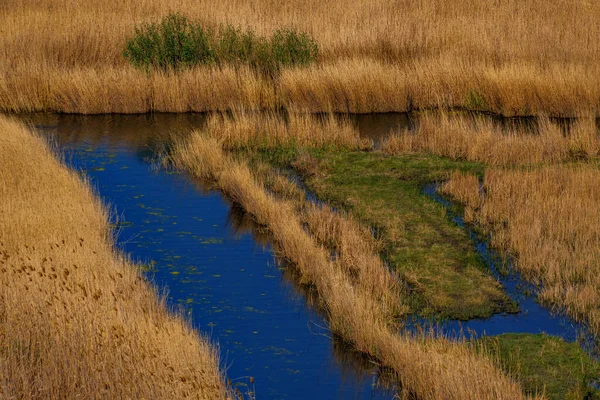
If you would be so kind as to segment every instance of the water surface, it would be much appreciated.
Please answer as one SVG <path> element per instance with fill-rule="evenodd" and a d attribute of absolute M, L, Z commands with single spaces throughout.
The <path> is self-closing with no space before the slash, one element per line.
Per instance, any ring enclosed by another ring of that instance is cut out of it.
<path fill-rule="evenodd" d="M 358 355 L 351 352 L 340 342 L 331 338 L 323 317 L 308 306 L 301 290 L 293 285 L 293 275 L 276 261 L 267 237 L 257 230 L 248 216 L 202 184 L 183 174 L 152 168 L 152 159 L 166 146 L 169 132 L 184 132 L 203 123 L 202 115 L 184 114 L 168 116 L 36 116 L 32 120 L 39 129 L 55 137 L 71 166 L 84 172 L 105 202 L 111 205 L 118 219 L 118 245 L 143 265 L 147 275 L 161 288 L 168 290 L 169 304 L 181 308 L 193 322 L 194 326 L 218 343 L 222 361 L 227 370 L 227 376 L 243 393 L 254 392 L 259 399 L 302 399 L 309 397 L 328 399 L 390 399 L 395 393 L 378 387 L 379 375 L 377 369 Z"/>

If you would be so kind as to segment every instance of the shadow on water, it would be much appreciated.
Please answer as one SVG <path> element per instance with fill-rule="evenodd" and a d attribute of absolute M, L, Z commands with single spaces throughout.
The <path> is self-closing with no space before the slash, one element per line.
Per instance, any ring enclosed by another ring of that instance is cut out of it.
<path fill-rule="evenodd" d="M 597 346 L 592 335 L 584 324 L 577 322 L 560 312 L 553 312 L 536 301 L 535 295 L 537 288 L 532 284 L 522 279 L 519 273 L 496 252 L 490 248 L 487 242 L 465 222 L 461 215 L 453 212 L 453 203 L 438 193 L 439 184 L 434 183 L 424 186 L 423 193 L 444 207 L 452 221 L 465 230 L 474 244 L 477 252 L 483 259 L 494 277 L 500 282 L 511 299 L 517 302 L 519 306 L 519 312 L 512 314 L 497 314 L 487 319 L 480 319 L 465 321 L 446 321 L 431 325 L 432 329 L 436 332 L 445 334 L 449 336 L 460 336 L 464 333 L 473 334 L 477 337 L 483 335 L 498 335 L 504 333 L 529 333 L 533 334 L 544 333 L 560 337 L 567 341 L 577 341 L 587 353 L 596 358 L 599 357 Z M 416 322 L 423 324 L 422 320 Z"/>
<path fill-rule="evenodd" d="M 351 350 L 338 338 L 332 337 L 316 300 L 311 298 L 310 291 L 296 284 L 293 269 L 276 259 L 269 236 L 238 207 L 232 205 L 208 185 L 178 173 L 153 168 L 148 163 L 154 152 L 162 149 L 169 135 L 160 127 L 160 122 L 184 135 L 193 123 L 186 119 L 166 123 L 159 114 L 159 121 L 141 116 L 60 116 L 36 117 L 33 121 L 41 131 L 53 136 L 73 168 L 84 172 L 106 203 L 110 204 L 119 217 L 118 247 L 145 265 L 146 275 L 162 288 L 168 288 L 168 303 L 186 313 L 195 326 L 219 344 L 222 362 L 227 369 L 227 377 L 243 392 L 256 391 L 257 398 L 280 399 L 297 399 L 309 397 L 332 399 L 391 399 L 397 391 L 373 363 Z M 118 122 L 122 117 L 124 129 L 121 136 Z"/>
<path fill-rule="evenodd" d="M 380 368 L 375 361 L 363 353 L 357 351 L 341 337 L 331 332 L 326 325 L 320 325 L 318 321 L 313 321 L 308 329 L 314 334 L 324 336 L 331 340 L 333 355 L 341 370 L 343 380 L 350 382 L 362 382 L 385 393 L 392 399 L 397 390 L 396 377 L 392 372 Z M 309 308 L 320 317 L 320 321 L 325 323 L 328 317 L 315 288 L 309 285 L 300 284 L 300 277 L 296 268 L 284 259 L 276 256 L 275 263 L 282 272 L 282 277 L 295 296 L 300 296 Z M 252 217 L 236 204 L 231 204 L 229 219 L 232 228 L 236 234 L 251 234 L 257 243 L 261 243 L 264 246 L 273 246 L 272 238 L 265 228 L 257 224 Z M 274 252 L 277 253 L 276 245 Z"/>

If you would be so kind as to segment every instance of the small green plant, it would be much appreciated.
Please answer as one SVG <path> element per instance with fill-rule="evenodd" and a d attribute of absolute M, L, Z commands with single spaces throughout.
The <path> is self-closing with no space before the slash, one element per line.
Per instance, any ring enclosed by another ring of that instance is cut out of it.
<path fill-rule="evenodd" d="M 317 43 L 305 33 L 296 31 L 294 28 L 284 28 L 274 32 L 270 40 L 271 50 L 272 56 L 276 63 L 282 66 L 305 65 L 315 61 L 318 55 L 319 48 Z"/>
<path fill-rule="evenodd" d="M 185 16 L 178 14 L 170 14 L 159 23 L 145 24 L 135 30 L 135 35 L 127 43 L 123 54 L 134 66 L 146 69 L 176 70 L 201 64 L 235 65 L 233 66 L 248 65 L 263 73 L 274 75 L 284 66 L 306 65 L 316 60 L 319 50 L 317 42 L 306 34 L 293 28 L 278 29 L 269 37 L 256 35 L 253 30 L 243 30 L 230 25 L 222 26 L 215 32 L 189 20 Z"/>
<path fill-rule="evenodd" d="M 468 94 L 467 97 L 467 107 L 470 109 L 477 110 L 481 110 L 486 108 L 486 103 L 485 99 L 478 91 L 471 89 Z"/>
<path fill-rule="evenodd" d="M 216 45 L 217 52 L 220 63 L 227 63 L 236 65 L 243 64 L 252 64 L 256 62 L 257 55 L 265 51 L 267 46 L 265 42 L 264 38 L 257 36 L 252 30 L 244 31 L 229 25 L 221 28 L 219 32 L 219 39 Z"/>
<path fill-rule="evenodd" d="M 215 52 L 211 44 L 212 32 L 195 23 L 190 22 L 185 16 L 178 14 L 170 14 L 159 23 L 145 24 L 135 30 L 135 36 L 128 41 L 123 54 L 133 65 L 147 70 L 152 67 L 165 70 L 170 69 L 178 69 L 199 64 L 207 64 L 216 61 Z"/>

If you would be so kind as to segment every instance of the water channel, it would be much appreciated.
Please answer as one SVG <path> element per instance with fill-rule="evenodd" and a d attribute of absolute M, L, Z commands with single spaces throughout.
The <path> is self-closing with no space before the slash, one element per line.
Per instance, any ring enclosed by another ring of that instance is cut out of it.
<path fill-rule="evenodd" d="M 268 239 L 259 233 L 242 211 L 228 203 L 222 196 L 186 175 L 153 168 L 152 160 L 165 144 L 170 132 L 184 132 L 201 124 L 204 119 L 201 115 L 139 116 L 38 116 L 27 117 L 38 129 L 54 137 L 71 167 L 84 172 L 105 202 L 111 206 L 117 219 L 118 246 L 135 260 L 144 264 L 147 275 L 161 288 L 166 288 L 170 304 L 183 308 L 198 329 L 218 343 L 222 361 L 227 370 L 227 378 L 244 393 L 254 392 L 259 399 L 303 399 L 309 397 L 332 399 L 392 399 L 395 392 L 379 384 L 379 370 L 329 336 L 323 317 L 309 307 L 303 296 L 274 257 Z"/>
<path fill-rule="evenodd" d="M 203 125 L 207 116 L 200 114 L 154 114 L 150 115 L 108 115 L 100 116 L 32 115 L 24 117 L 41 131 L 53 137 L 64 152 L 69 165 L 85 173 L 101 197 L 114 209 L 118 246 L 135 260 L 143 264 L 147 275 L 157 286 L 166 289 L 171 306 L 183 309 L 196 327 L 217 343 L 228 378 L 243 392 L 254 392 L 259 399 L 297 399 L 309 397 L 332 399 L 390 399 L 396 394 L 383 381 L 377 368 L 330 336 L 322 315 L 307 305 L 305 294 L 296 286 L 288 270 L 275 259 L 268 239 L 241 210 L 233 206 L 218 193 L 186 175 L 153 167 L 156 155 L 167 146 L 171 134 L 184 134 Z M 462 323 L 451 321 L 438 325 L 436 329 L 445 334 L 470 329 L 491 334 L 509 332 L 550 333 L 572 341 L 586 335 L 584 328 L 561 316 L 555 315 L 535 302 L 534 298 L 523 294 L 523 283 L 516 274 L 502 276 L 494 265 L 494 259 L 486 244 L 472 234 L 475 246 L 512 298 L 520 303 L 521 312 Z M 349 116 L 364 136 L 379 141 L 395 129 L 412 126 L 413 120 L 405 114 L 386 114 L 378 116 Z M 434 186 L 427 186 L 424 194 L 445 205 L 445 200 L 436 194 Z M 460 217 L 454 216 L 455 222 L 462 224 Z"/>

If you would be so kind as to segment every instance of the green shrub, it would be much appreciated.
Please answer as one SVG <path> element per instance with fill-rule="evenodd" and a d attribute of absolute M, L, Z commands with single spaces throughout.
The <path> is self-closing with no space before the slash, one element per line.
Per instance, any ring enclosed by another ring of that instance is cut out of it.
<path fill-rule="evenodd" d="M 274 32 L 270 39 L 270 44 L 272 56 L 275 62 L 279 65 L 283 66 L 306 65 L 315 61 L 318 55 L 318 45 L 314 40 L 306 34 L 295 30 L 294 28 L 285 28 Z"/>
<path fill-rule="evenodd" d="M 216 63 L 220 65 L 248 65 L 263 73 L 272 74 L 276 73 L 284 66 L 306 65 L 315 61 L 318 55 L 318 45 L 311 37 L 292 28 L 281 29 L 274 32 L 269 38 L 257 35 L 251 30 L 244 30 L 229 25 L 221 27 L 216 33 L 209 29 L 204 29 L 201 25 L 188 21 L 186 17 L 179 14 L 170 14 L 159 23 L 145 24 L 135 30 L 135 35 L 127 42 L 124 55 L 133 65 L 148 70 L 155 68 L 166 70 L 171 69 L 175 70 L 200 64 Z"/>
<path fill-rule="evenodd" d="M 189 22 L 185 16 L 178 14 L 171 14 L 163 19 L 160 23 L 145 24 L 135 30 L 135 36 L 127 42 L 124 55 L 133 65 L 147 69 L 153 67 L 165 70 L 191 66 L 199 64 L 207 64 L 215 61 L 215 52 L 211 46 L 212 32 L 197 24 Z"/>
<path fill-rule="evenodd" d="M 233 64 L 237 65 L 242 64 L 253 64 L 259 53 L 266 51 L 266 44 L 264 38 L 257 36 L 253 31 L 249 30 L 245 32 L 238 28 L 229 25 L 221 28 L 219 32 L 219 39 L 216 46 L 219 62 Z"/>

